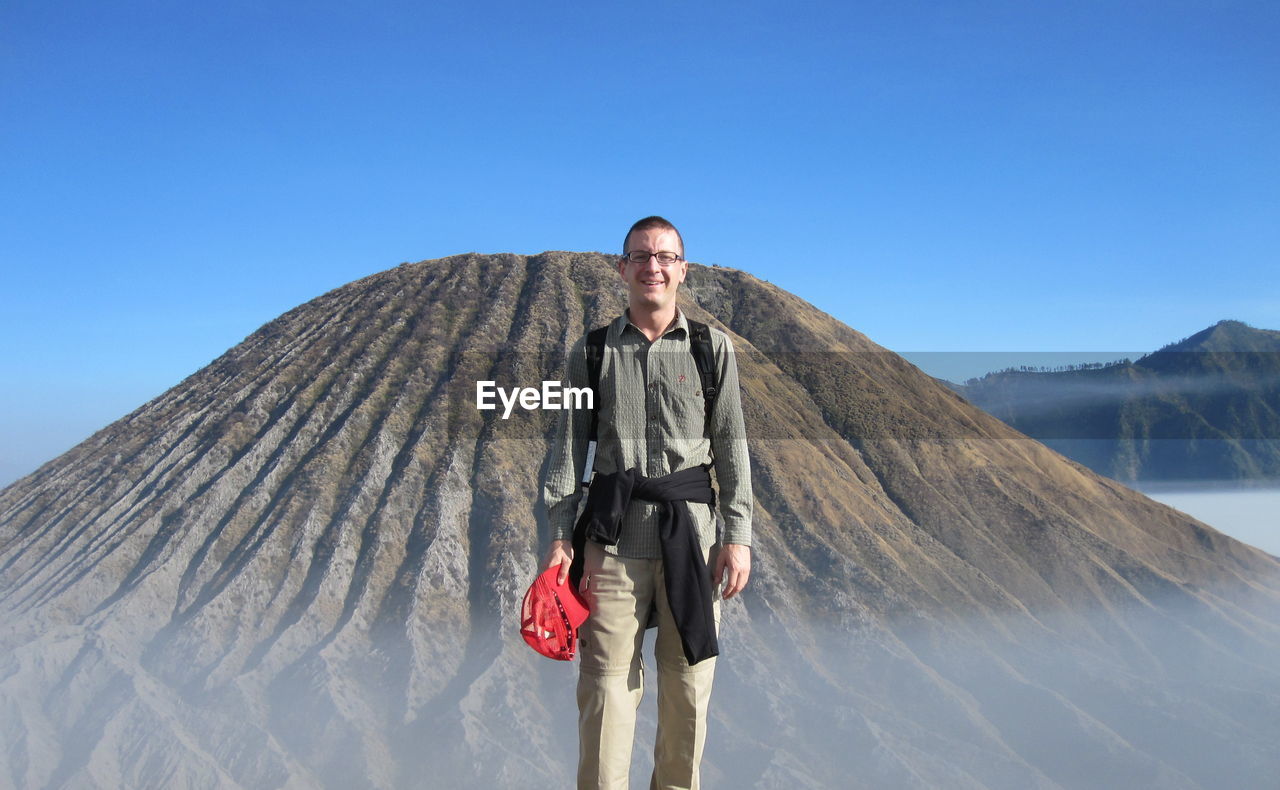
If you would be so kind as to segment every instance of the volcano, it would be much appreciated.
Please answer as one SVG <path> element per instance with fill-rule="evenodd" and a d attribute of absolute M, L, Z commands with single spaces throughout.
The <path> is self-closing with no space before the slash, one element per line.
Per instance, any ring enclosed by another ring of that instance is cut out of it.
<path fill-rule="evenodd" d="M 551 251 L 538 255 L 464 255 L 400 266 L 351 283 L 287 312 L 175 387 L 0 493 L 0 783 L 22 788 L 284 788 L 569 787 L 576 760 L 574 668 L 536 656 L 518 637 L 518 607 L 549 537 L 537 500 L 556 412 L 476 409 L 477 381 L 509 388 L 560 379 L 566 350 L 583 331 L 608 322 L 626 305 L 610 256 Z M 1280 560 L 1094 473 L 987 415 L 894 354 L 789 293 L 738 270 L 691 265 L 680 303 L 689 316 L 726 331 L 737 348 L 756 494 L 752 584 L 725 608 L 703 779 L 707 787 L 1187 788 L 1275 786 L 1280 756 Z M 646 776 L 654 713 L 647 698 L 639 727 L 635 779 Z"/>

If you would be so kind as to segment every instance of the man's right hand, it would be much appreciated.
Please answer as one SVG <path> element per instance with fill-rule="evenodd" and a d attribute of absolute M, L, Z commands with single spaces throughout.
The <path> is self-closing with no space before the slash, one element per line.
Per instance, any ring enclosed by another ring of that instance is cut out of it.
<path fill-rule="evenodd" d="M 560 565 L 560 572 L 558 576 L 558 584 L 564 584 L 568 577 L 573 555 L 572 542 L 568 540 L 553 540 L 543 564 L 542 569 L 544 571 L 556 565 Z"/>

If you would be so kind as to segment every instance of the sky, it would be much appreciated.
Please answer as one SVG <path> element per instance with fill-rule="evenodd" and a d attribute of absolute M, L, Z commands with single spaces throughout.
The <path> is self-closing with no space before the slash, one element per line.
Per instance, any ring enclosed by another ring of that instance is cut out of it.
<path fill-rule="evenodd" d="M 79 2 L 8 0 L 0 6 L 0 473 L 0 486 L 22 476 L 201 368 L 275 316 L 330 289 L 397 264 L 466 252 L 617 251 L 625 228 L 642 215 L 661 213 L 681 227 L 690 260 L 741 268 L 797 294 L 892 350 L 952 366 L 934 375 L 977 376 L 995 351 L 1048 356 L 1053 364 L 1142 354 L 1228 318 L 1280 329 L 1280 78 L 1280 5 L 1273 2 L 871 2 L 487 3 Z"/>

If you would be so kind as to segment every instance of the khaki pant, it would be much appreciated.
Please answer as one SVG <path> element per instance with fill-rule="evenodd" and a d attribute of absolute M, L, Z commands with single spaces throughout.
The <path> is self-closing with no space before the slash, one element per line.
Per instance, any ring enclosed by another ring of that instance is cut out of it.
<path fill-rule="evenodd" d="M 716 658 L 706 659 L 691 667 L 684 656 L 682 645 L 667 601 L 662 560 L 612 556 L 588 540 L 584 562 L 582 590 L 592 613 L 580 630 L 581 665 L 577 690 L 580 738 L 578 789 L 627 789 L 636 716 L 643 692 L 642 640 L 652 603 L 656 602 L 658 619 L 655 655 L 658 671 L 658 720 L 651 790 L 698 789 L 699 769 L 705 739 L 707 715 Z M 718 631 L 720 608 L 717 594 L 712 606 Z M 710 573 L 714 551 L 707 558 Z"/>

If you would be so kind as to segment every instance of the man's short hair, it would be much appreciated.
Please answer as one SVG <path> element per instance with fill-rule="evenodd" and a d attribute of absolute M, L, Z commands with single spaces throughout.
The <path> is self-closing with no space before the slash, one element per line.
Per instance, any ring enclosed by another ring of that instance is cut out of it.
<path fill-rule="evenodd" d="M 654 215 L 641 219 L 632 225 L 625 236 L 622 251 L 624 255 L 628 252 L 627 247 L 630 236 L 633 232 L 654 229 L 660 229 L 674 232 L 680 243 L 680 254 L 683 259 L 685 254 L 682 236 L 677 228 L 669 221 L 663 217 Z"/>

